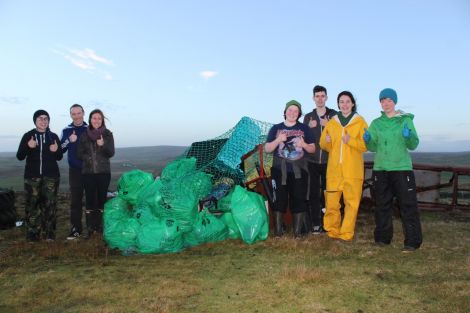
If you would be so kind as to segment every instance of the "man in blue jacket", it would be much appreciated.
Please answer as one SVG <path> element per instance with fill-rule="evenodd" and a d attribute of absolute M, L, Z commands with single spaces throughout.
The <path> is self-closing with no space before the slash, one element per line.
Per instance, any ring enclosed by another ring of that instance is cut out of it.
<path fill-rule="evenodd" d="M 70 115 L 73 122 L 63 129 L 61 139 L 61 148 L 63 153 L 67 152 L 69 167 L 69 182 L 71 197 L 70 213 L 71 231 L 66 240 L 74 240 L 79 238 L 82 232 L 82 211 L 84 189 L 82 179 L 82 161 L 78 159 L 76 154 L 80 137 L 87 130 L 87 125 L 84 119 L 84 108 L 79 104 L 73 104 L 70 108 Z"/>

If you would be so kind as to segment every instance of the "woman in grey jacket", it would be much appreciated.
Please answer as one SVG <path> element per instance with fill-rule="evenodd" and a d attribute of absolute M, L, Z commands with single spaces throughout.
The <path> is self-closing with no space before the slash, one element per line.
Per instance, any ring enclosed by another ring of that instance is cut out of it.
<path fill-rule="evenodd" d="M 101 110 L 96 109 L 90 112 L 87 130 L 80 138 L 77 154 L 78 159 L 82 160 L 82 175 L 84 186 L 86 201 L 86 222 L 89 236 L 102 232 L 102 215 L 109 185 L 111 176 L 110 163 L 110 158 L 114 156 L 115 151 L 113 135 L 111 131 L 106 128 L 105 121 L 105 116 Z"/>

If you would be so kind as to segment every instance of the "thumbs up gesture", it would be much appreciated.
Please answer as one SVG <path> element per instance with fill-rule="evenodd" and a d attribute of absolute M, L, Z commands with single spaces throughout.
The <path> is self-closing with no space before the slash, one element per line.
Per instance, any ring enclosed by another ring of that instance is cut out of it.
<path fill-rule="evenodd" d="M 73 132 L 69 137 L 69 141 L 72 143 L 76 142 L 78 137 L 77 136 L 75 133 L 75 129 Z"/>
<path fill-rule="evenodd" d="M 55 139 L 54 143 L 49 146 L 49 150 L 52 152 L 56 152 L 58 149 L 58 144 L 56 140 Z"/>
<path fill-rule="evenodd" d="M 37 147 L 37 143 L 34 137 L 35 136 L 31 136 L 31 138 L 28 142 L 28 144 L 27 142 L 29 148 L 33 149 Z"/>
<path fill-rule="evenodd" d="M 408 128 L 407 123 L 404 123 L 404 126 L 402 130 L 402 136 L 406 139 L 410 138 L 411 136 L 411 129 Z"/>
<path fill-rule="evenodd" d="M 302 135 L 297 142 L 296 141 L 295 146 L 300 148 L 304 148 L 306 144 Z"/>
<path fill-rule="evenodd" d="M 309 122 L 308 125 L 310 128 L 315 128 L 317 125 L 317 121 L 311 117 Z"/>
<path fill-rule="evenodd" d="M 326 138 L 326 142 L 331 143 L 332 139 L 331 141 L 331 137 L 327 131 L 326 135 L 325 140 Z"/>
<path fill-rule="evenodd" d="M 97 141 L 96 140 L 98 146 L 103 146 L 104 144 L 104 140 L 102 134 L 99 140 L 98 138 Z"/>
<path fill-rule="evenodd" d="M 279 143 L 284 142 L 287 140 L 287 136 L 285 132 L 281 132 L 276 139 L 277 139 Z"/>
<path fill-rule="evenodd" d="M 371 136 L 367 129 L 365 127 L 364 130 L 365 132 L 363 136 L 364 141 L 366 144 L 370 142 L 371 138 Z"/>
<path fill-rule="evenodd" d="M 350 135 L 348 134 L 346 130 L 345 129 L 345 133 L 342 137 L 342 139 L 343 143 L 347 144 L 348 143 L 350 139 Z"/>

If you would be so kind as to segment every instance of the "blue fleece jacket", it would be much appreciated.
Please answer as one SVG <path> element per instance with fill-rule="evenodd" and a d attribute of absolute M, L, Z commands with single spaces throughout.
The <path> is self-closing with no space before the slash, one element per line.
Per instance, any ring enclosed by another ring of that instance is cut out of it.
<path fill-rule="evenodd" d="M 67 152 L 69 166 L 72 168 L 81 169 L 82 167 L 82 161 L 77 158 L 77 153 L 78 145 L 80 140 L 80 136 L 86 131 L 88 125 L 85 121 L 81 126 L 76 126 L 72 123 L 70 124 L 62 130 L 61 143 L 61 148 L 63 153 Z M 77 136 L 77 140 L 73 143 L 69 141 L 69 137 L 73 134 L 74 130 Z"/>

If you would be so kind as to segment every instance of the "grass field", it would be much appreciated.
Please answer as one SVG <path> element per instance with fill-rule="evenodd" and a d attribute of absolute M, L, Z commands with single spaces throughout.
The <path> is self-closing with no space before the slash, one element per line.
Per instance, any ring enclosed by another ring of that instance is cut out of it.
<path fill-rule="evenodd" d="M 422 212 L 424 243 L 421 249 L 411 254 L 401 254 L 403 238 L 400 221 L 394 220 L 395 237 L 390 247 L 381 248 L 372 244 L 374 223 L 371 211 L 362 211 L 358 218 L 355 241 L 347 243 L 330 239 L 323 235 L 296 240 L 289 236 L 279 239 L 270 239 L 250 245 L 233 240 L 199 246 L 176 254 L 122 256 L 119 251 L 108 251 L 103 241 L 98 238 L 67 243 L 65 239 L 69 229 L 67 194 L 60 193 L 57 242 L 29 244 L 24 240 L 24 228 L 0 230 L 0 312 L 192 312 L 392 312 L 470 312 L 470 212 Z M 158 174 L 166 163 L 183 152 L 185 147 L 147 148 L 120 149 L 113 161 L 113 187 L 121 173 L 137 168 Z M 16 190 L 22 190 L 24 164 L 15 160 L 14 155 L 0 155 L 0 187 L 12 187 Z M 469 153 L 453 154 L 425 154 L 414 156 L 414 162 L 468 166 Z M 62 179 L 61 190 L 67 191 L 67 164 L 61 162 Z M 20 192 L 17 204 L 18 213 L 23 214 L 22 198 Z"/>
<path fill-rule="evenodd" d="M 333 240 L 323 235 L 308 237 L 302 240 L 294 240 L 289 236 L 248 245 L 238 241 L 227 241 L 199 246 L 176 254 L 123 256 L 117 251 L 107 251 L 103 242 L 97 239 L 68 242 L 64 240 L 68 230 L 67 198 L 63 194 L 60 198 L 58 240 L 52 244 L 43 242 L 32 244 L 25 242 L 22 228 L 0 231 L 0 312 L 393 312 L 470 312 L 470 214 L 457 211 L 445 213 L 422 212 L 424 243 L 421 249 L 411 254 L 400 253 L 403 239 L 399 220 L 395 221 L 395 237 L 391 247 L 381 248 L 372 244 L 373 220 L 371 212 L 362 212 L 358 218 L 356 239 L 349 243 Z"/>

